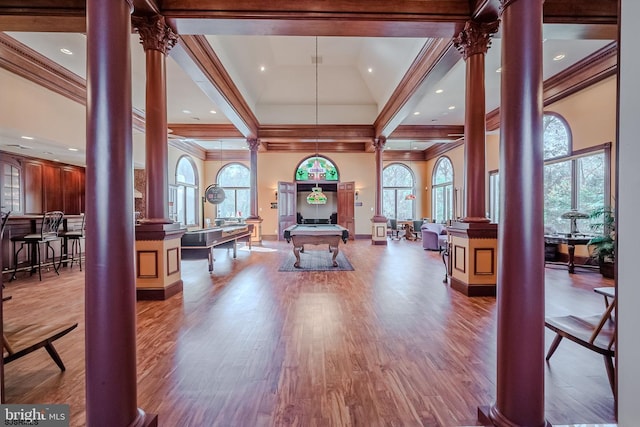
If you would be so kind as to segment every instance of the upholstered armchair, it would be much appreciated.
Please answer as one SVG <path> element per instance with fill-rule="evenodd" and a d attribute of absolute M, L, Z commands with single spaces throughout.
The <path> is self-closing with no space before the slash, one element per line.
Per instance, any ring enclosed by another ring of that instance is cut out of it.
<path fill-rule="evenodd" d="M 427 250 L 436 250 L 440 251 L 444 249 L 446 245 L 447 241 L 447 232 L 445 224 L 429 223 L 424 223 L 421 227 L 421 232 L 422 238 L 423 248 Z"/>

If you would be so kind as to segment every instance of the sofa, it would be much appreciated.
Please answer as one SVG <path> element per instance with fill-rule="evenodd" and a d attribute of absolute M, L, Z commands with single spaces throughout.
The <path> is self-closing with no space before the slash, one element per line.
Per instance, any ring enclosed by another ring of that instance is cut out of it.
<path fill-rule="evenodd" d="M 421 227 L 422 242 L 424 250 L 436 250 L 440 251 L 444 249 L 447 243 L 447 230 L 445 224 L 433 223 L 424 223 Z"/>

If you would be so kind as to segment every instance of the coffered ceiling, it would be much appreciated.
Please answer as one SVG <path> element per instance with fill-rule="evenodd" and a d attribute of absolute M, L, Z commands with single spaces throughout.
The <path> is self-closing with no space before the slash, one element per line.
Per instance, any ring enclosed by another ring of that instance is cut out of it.
<path fill-rule="evenodd" d="M 340 1 L 327 1 L 330 11 L 317 11 L 314 2 L 296 2 L 300 11 L 306 4 L 312 12 L 287 13 L 287 1 L 264 7 L 266 18 L 243 8 L 250 1 L 216 2 L 216 9 L 207 7 L 212 2 L 162 1 L 162 10 L 182 38 L 167 58 L 167 100 L 170 139 L 206 156 L 207 151 L 246 150 L 246 137 L 259 137 L 263 150 L 306 149 L 317 140 L 322 149 L 337 151 L 369 151 L 372 138 L 380 135 L 388 137 L 387 150 L 426 150 L 434 145 L 458 141 L 464 125 L 464 62 L 448 38 L 416 37 L 416 33 L 442 37 L 442 33 L 453 34 L 474 10 L 481 14 L 482 7 L 470 8 L 474 1 L 431 2 L 448 5 L 443 10 L 429 9 L 424 2 L 400 1 L 408 7 L 394 21 L 381 24 L 379 15 L 388 16 L 389 8 L 376 1 L 367 2 L 370 15 L 363 17 Z M 52 24 L 34 24 L 32 28 L 0 7 L 0 29 L 20 29 L 0 34 L 0 76 L 3 95 L 0 104 L 0 150 L 80 164 L 84 164 L 84 109 L 81 101 L 54 87 L 44 88 L 37 74 L 51 72 L 47 64 L 54 64 L 62 78 L 75 83 L 81 93 L 86 71 L 86 38 L 72 12 L 52 31 L 24 31 L 31 29 L 51 29 Z M 544 79 L 549 79 L 612 43 L 611 18 L 602 9 L 582 11 L 561 24 L 546 25 L 544 30 L 555 37 L 544 40 Z M 143 127 L 145 104 L 145 57 L 137 35 L 131 35 L 133 109 L 140 124 L 134 132 L 135 155 L 138 165 L 143 164 Z M 500 108 L 500 37 L 498 33 L 486 57 L 486 111 L 490 112 Z M 8 57 L 13 53 L 26 51 L 32 54 L 31 62 L 45 64 L 26 72 Z M 211 76 L 213 72 L 227 74 L 233 84 L 220 88 Z M 559 20 L 561 5 L 549 0 L 544 4 L 557 14 L 544 20 Z M 153 3 L 146 1 L 137 7 L 140 11 Z M 448 17 L 437 15 L 449 11 Z"/>

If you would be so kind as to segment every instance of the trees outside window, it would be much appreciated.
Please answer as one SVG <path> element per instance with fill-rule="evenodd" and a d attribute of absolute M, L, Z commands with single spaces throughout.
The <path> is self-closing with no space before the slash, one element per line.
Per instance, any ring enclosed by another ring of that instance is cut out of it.
<path fill-rule="evenodd" d="M 436 163 L 432 177 L 432 217 L 435 222 L 439 223 L 443 223 L 453 218 L 453 183 L 454 179 L 453 170 L 453 165 L 448 157 L 442 156 Z"/>
<path fill-rule="evenodd" d="M 217 206 L 217 217 L 229 218 L 234 217 L 243 218 L 249 216 L 250 194 L 250 169 L 242 164 L 236 163 L 231 163 L 224 166 L 219 172 L 217 178 L 217 183 L 225 192 L 225 200 Z"/>
<path fill-rule="evenodd" d="M 176 220 L 186 226 L 193 226 L 198 224 L 198 210 L 199 206 L 197 194 L 198 190 L 198 178 L 197 169 L 192 159 L 188 156 L 182 156 L 178 161 L 176 169 L 176 178 L 175 176 L 176 187 L 175 192 L 176 196 L 174 204 L 178 205 L 169 210 L 176 212 Z"/>
<path fill-rule="evenodd" d="M 413 219 L 415 214 L 415 200 L 406 200 L 407 195 L 413 194 L 414 184 L 415 180 L 412 171 L 405 164 L 395 163 L 384 168 L 383 173 L 383 215 L 388 218 L 393 219 Z"/>

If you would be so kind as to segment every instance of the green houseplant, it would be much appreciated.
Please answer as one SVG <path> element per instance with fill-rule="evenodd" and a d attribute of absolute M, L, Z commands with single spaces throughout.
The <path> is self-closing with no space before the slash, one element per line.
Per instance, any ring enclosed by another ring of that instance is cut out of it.
<path fill-rule="evenodd" d="M 588 245 L 591 251 L 591 257 L 598 262 L 601 274 L 605 277 L 614 278 L 615 248 L 615 217 L 612 207 L 604 206 L 593 210 L 590 214 L 591 224 L 591 230 L 598 234 L 589 240 Z"/>

